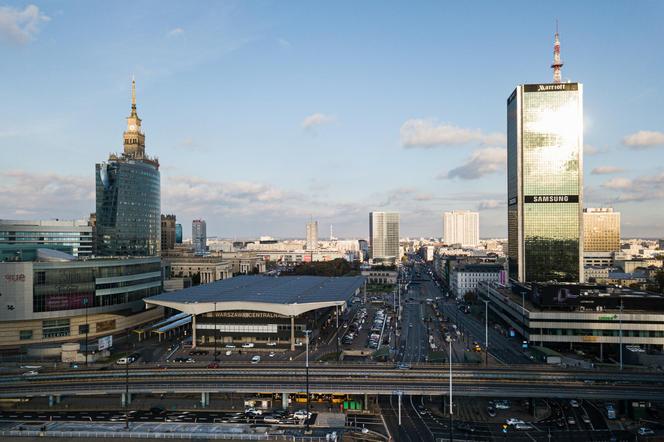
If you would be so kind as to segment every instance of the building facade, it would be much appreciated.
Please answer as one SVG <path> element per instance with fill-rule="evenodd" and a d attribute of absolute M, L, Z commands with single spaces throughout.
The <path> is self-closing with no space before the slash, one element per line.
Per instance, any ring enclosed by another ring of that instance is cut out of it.
<path fill-rule="evenodd" d="M 37 258 L 37 249 L 51 249 L 82 257 L 91 256 L 93 252 L 93 227 L 85 220 L 66 221 L 62 220 L 34 220 L 30 221 L 0 220 L 0 261 L 30 261 Z"/>
<path fill-rule="evenodd" d="M 582 85 L 578 83 L 530 84 L 518 86 L 507 101 L 508 119 L 508 245 L 510 278 L 519 281 L 583 281 L 582 174 L 583 119 Z"/>
<path fill-rule="evenodd" d="M 398 212 L 371 212 L 369 218 L 369 233 L 371 258 L 375 261 L 397 261 L 399 257 L 400 216 Z"/>
<path fill-rule="evenodd" d="M 207 249 L 206 222 L 203 220 L 198 219 L 192 221 L 192 242 L 194 249 L 194 253 L 198 255 L 203 255 L 206 253 Z"/>
<path fill-rule="evenodd" d="M 584 237 L 584 253 L 605 252 L 620 252 L 620 213 L 615 211 L 611 208 L 583 208 L 583 215 Z"/>
<path fill-rule="evenodd" d="M 136 113 L 135 82 L 132 82 L 132 105 L 130 115 L 127 119 L 127 129 L 124 133 L 124 150 L 121 156 L 110 154 L 108 161 L 96 164 L 96 254 L 103 256 L 156 256 L 160 253 L 161 231 L 160 179 L 158 159 L 145 156 L 145 136 L 141 128 L 141 120 Z"/>
<path fill-rule="evenodd" d="M 461 211 L 445 212 L 443 216 L 443 241 L 448 244 L 461 244 L 462 247 L 474 247 L 479 245 L 479 213 L 463 210 Z"/>
<path fill-rule="evenodd" d="M 318 247 L 318 221 L 313 221 L 308 222 L 306 228 L 306 250 L 316 250 Z"/>
<path fill-rule="evenodd" d="M 171 250 L 175 248 L 176 240 L 176 215 L 165 215 L 161 214 L 161 250 Z"/>
<path fill-rule="evenodd" d="M 500 273 L 504 271 L 503 266 L 499 264 L 481 263 L 475 263 L 471 264 L 462 264 L 452 268 L 449 279 L 450 281 L 450 292 L 459 299 L 469 292 L 475 293 L 480 282 L 489 282 L 498 283 L 500 280 Z"/>
<path fill-rule="evenodd" d="M 0 348 L 15 348 L 31 345 L 78 341 L 85 337 L 86 313 L 90 340 L 103 336 L 120 333 L 127 329 L 161 317 L 163 313 L 162 309 L 145 311 L 142 299 L 162 292 L 161 260 L 157 257 L 139 258 L 67 260 L 51 262 L 12 262 L 0 263 Z"/>

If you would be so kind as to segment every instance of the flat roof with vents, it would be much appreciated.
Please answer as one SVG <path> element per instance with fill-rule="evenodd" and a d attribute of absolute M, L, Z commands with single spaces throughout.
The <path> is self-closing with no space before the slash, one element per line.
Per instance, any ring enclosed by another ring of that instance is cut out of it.
<path fill-rule="evenodd" d="M 308 311 L 324 308 L 345 305 L 359 290 L 364 284 L 365 278 L 361 276 L 346 277 L 290 276 L 245 275 L 188 288 L 179 291 L 157 295 L 144 299 L 147 304 L 164 306 L 195 315 L 213 311 L 233 311 L 237 310 L 270 312 L 290 316 L 297 316 Z"/>

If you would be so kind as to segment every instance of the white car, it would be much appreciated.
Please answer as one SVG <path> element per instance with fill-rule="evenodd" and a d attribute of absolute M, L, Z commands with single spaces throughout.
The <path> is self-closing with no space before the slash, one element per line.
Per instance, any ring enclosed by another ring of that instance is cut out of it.
<path fill-rule="evenodd" d="M 237 347 L 236 346 L 232 344 L 227 344 L 226 343 L 225 348 L 229 349 L 233 349 Z"/>
<path fill-rule="evenodd" d="M 520 423 L 513 426 L 518 430 L 531 430 L 534 428 L 530 425 L 525 423 Z"/>
<path fill-rule="evenodd" d="M 576 400 L 573 399 L 569 401 L 570 405 L 575 408 L 578 408 L 579 406 L 579 402 Z"/>
<path fill-rule="evenodd" d="M 293 416 L 297 419 L 299 420 L 303 420 L 308 418 L 311 417 L 311 413 L 309 413 L 307 414 L 306 410 L 299 410 L 295 412 Z"/>
<path fill-rule="evenodd" d="M 640 427 L 638 430 L 638 434 L 642 436 L 654 435 L 655 434 L 653 430 L 647 427 Z"/>
<path fill-rule="evenodd" d="M 254 348 L 255 344 L 253 343 L 244 343 L 246 344 L 242 344 L 242 348 Z"/>
<path fill-rule="evenodd" d="M 251 363 L 254 364 L 258 364 L 260 362 L 261 358 L 259 355 L 256 355 L 251 358 Z"/>
<path fill-rule="evenodd" d="M 525 424 L 525 422 L 523 420 L 515 418 L 510 418 L 506 420 L 506 424 L 511 426 L 519 424 Z"/>
<path fill-rule="evenodd" d="M 39 374 L 37 371 L 31 370 L 21 374 L 24 376 L 35 376 Z"/>
<path fill-rule="evenodd" d="M 262 410 L 251 407 L 252 408 L 249 408 L 245 409 L 245 414 L 262 415 Z"/>
<path fill-rule="evenodd" d="M 227 350 L 225 353 L 226 356 L 230 356 L 232 353 L 232 351 L 231 350 Z"/>
<path fill-rule="evenodd" d="M 273 346 L 277 346 L 277 342 L 269 342 L 265 345 L 272 347 Z"/>
<path fill-rule="evenodd" d="M 273 358 L 275 356 L 275 352 L 271 352 L 267 355 L 271 358 Z"/>

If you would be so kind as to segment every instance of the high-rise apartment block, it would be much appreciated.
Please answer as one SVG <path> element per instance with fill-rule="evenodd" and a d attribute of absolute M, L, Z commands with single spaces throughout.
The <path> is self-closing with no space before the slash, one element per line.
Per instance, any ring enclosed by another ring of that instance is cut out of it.
<path fill-rule="evenodd" d="M 194 249 L 194 253 L 197 255 L 201 255 L 205 254 L 207 250 L 206 231 L 206 221 L 198 219 L 192 221 L 192 242 Z"/>
<path fill-rule="evenodd" d="M 479 213 L 475 212 L 462 210 L 462 211 L 445 212 L 443 216 L 443 239 L 446 244 L 460 244 L 464 247 L 476 247 L 479 243 Z"/>
<path fill-rule="evenodd" d="M 312 220 L 307 223 L 306 230 L 306 250 L 316 250 L 318 247 L 318 222 Z"/>
<path fill-rule="evenodd" d="M 161 250 L 170 250 L 174 249 L 176 241 L 176 215 L 165 215 L 161 214 Z"/>
<path fill-rule="evenodd" d="M 127 129 L 124 133 L 124 151 L 121 156 L 110 154 L 108 161 L 96 164 L 96 253 L 103 256 L 152 256 L 159 255 L 161 238 L 160 181 L 159 163 L 157 159 L 148 157 L 145 153 L 145 136 L 141 129 L 141 119 L 137 116 L 136 105 L 135 82 L 132 81 L 132 103 L 130 115 L 127 119 Z"/>
<path fill-rule="evenodd" d="M 510 278 L 521 282 L 542 281 L 583 281 L 582 177 L 583 115 L 583 91 L 581 83 L 562 83 L 554 80 L 553 84 L 520 84 L 509 97 L 507 103 L 508 185 L 508 249 Z M 553 67 L 557 79 L 560 75 L 559 41 L 556 33 Z"/>
<path fill-rule="evenodd" d="M 369 233 L 371 258 L 375 261 L 397 261 L 399 257 L 400 216 L 398 212 L 370 212 L 369 224 L 370 234 Z"/>
<path fill-rule="evenodd" d="M 584 253 L 591 252 L 620 252 L 620 212 L 616 212 L 611 208 L 584 208 L 583 213 L 584 237 Z"/>

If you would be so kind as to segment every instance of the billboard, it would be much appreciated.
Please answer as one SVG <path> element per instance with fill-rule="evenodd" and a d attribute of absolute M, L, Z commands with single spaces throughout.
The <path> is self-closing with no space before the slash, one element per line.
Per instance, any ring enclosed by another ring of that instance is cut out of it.
<path fill-rule="evenodd" d="M 112 347 L 113 340 L 111 334 L 110 336 L 106 336 L 98 339 L 98 350 L 101 351 Z"/>

